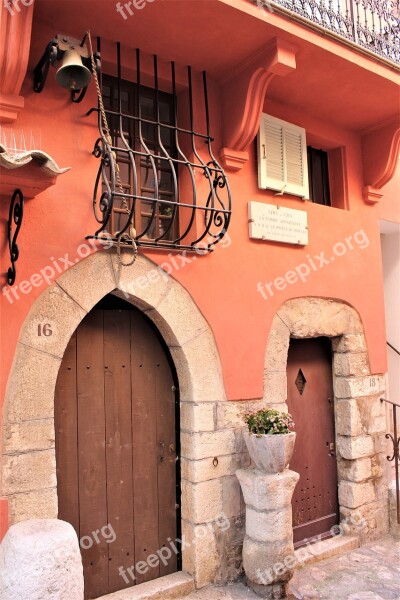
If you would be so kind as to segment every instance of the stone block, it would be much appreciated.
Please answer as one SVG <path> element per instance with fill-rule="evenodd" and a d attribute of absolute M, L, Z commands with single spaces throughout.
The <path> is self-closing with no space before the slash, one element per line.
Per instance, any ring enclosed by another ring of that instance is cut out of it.
<path fill-rule="evenodd" d="M 378 434 L 386 432 L 387 425 L 385 404 L 380 401 L 381 396 L 380 394 L 372 397 L 368 397 L 357 400 L 359 406 L 362 422 L 365 429 L 369 434 Z"/>
<path fill-rule="evenodd" d="M 240 483 L 246 505 L 254 508 L 259 511 L 266 510 L 275 510 L 290 506 L 294 490 L 299 478 L 299 474 L 288 469 L 278 474 L 270 474 L 262 473 L 254 468 L 243 469 L 238 470 L 236 474 Z"/>
<path fill-rule="evenodd" d="M 289 344 L 290 340 L 290 331 L 287 326 L 278 315 L 275 315 L 272 322 L 267 343 L 267 348 L 264 367 L 266 372 L 281 371 L 286 372 L 286 368 Z"/>
<path fill-rule="evenodd" d="M 293 569 L 296 562 L 292 540 L 282 544 L 278 543 L 268 544 L 256 541 L 246 535 L 243 544 L 243 565 L 247 578 L 253 582 L 263 585 L 271 585 L 275 583 L 289 581 L 293 574 Z"/>
<path fill-rule="evenodd" d="M 54 398 L 55 384 L 62 359 L 31 348 L 18 344 L 6 394 L 5 413 L 7 422 L 31 421 L 38 419 L 52 419 L 54 415 Z"/>
<path fill-rule="evenodd" d="M 194 524 L 205 523 L 215 520 L 222 512 L 222 488 L 220 480 L 216 479 L 205 482 L 194 484 L 185 480 L 181 480 L 182 498 L 182 518 Z"/>
<path fill-rule="evenodd" d="M 98 244 L 99 250 L 87 258 L 81 260 L 75 265 L 62 274 L 57 280 L 57 284 L 80 306 L 88 312 L 105 296 L 116 288 L 117 286 L 112 263 L 111 254 L 109 249 L 101 249 L 101 245 Z M 96 285 L 89 285 L 92 281 L 96 281 Z"/>
<path fill-rule="evenodd" d="M 290 330 L 292 337 L 301 338 L 317 337 L 322 335 L 330 337 L 335 337 L 341 335 L 345 332 L 355 334 L 362 334 L 363 330 L 362 323 L 356 310 L 343 303 L 334 300 L 312 297 L 305 297 L 286 301 L 283 306 L 279 308 L 278 315 Z"/>
<path fill-rule="evenodd" d="M 13 523 L 30 519 L 56 519 L 58 515 L 58 504 L 57 487 L 46 489 L 41 490 L 15 494 L 8 497 L 9 503 L 9 510 L 10 522 Z"/>
<path fill-rule="evenodd" d="M 378 434 L 374 434 L 373 438 L 374 442 L 374 451 L 375 455 L 381 454 L 386 452 L 388 448 L 388 441 L 385 436 L 386 434 L 382 432 L 382 433 Z M 390 453 L 391 451 L 392 453 L 392 447 L 389 442 Z"/>
<path fill-rule="evenodd" d="M 352 437 L 337 435 L 337 448 L 340 456 L 348 460 L 353 460 L 366 457 L 371 456 L 375 453 L 374 438 L 370 436 L 364 436 Z"/>
<path fill-rule="evenodd" d="M 188 546 L 183 549 L 182 564 L 183 570 L 194 576 L 197 588 L 200 588 L 214 581 L 219 565 L 219 560 L 213 524 L 203 525 L 194 525 L 182 519 L 182 534 Z"/>
<path fill-rule="evenodd" d="M 46 353 L 55 356 L 62 358 L 68 342 L 75 330 L 87 313 L 87 311 L 80 306 L 70 297 L 55 283 L 52 284 L 37 299 L 32 306 L 28 318 L 22 327 L 19 342 L 24 345 Z M 43 332 L 46 324 L 52 335 L 45 335 Z"/>
<path fill-rule="evenodd" d="M 264 371 L 264 393 L 263 402 L 269 406 L 269 404 L 278 404 L 285 403 L 287 399 L 287 377 L 286 372 L 268 372 Z"/>
<path fill-rule="evenodd" d="M 245 414 L 249 412 L 249 402 L 225 401 L 226 402 L 219 403 L 217 407 L 217 429 L 236 428 L 242 428 L 245 424 L 243 419 Z"/>
<path fill-rule="evenodd" d="M 83 570 L 78 540 L 73 527 L 68 523 L 57 519 L 49 520 L 29 520 L 15 524 L 7 531 L 0 548 L 0 579 L 2 583 L 2 598 L 12 600 L 24 598 L 31 600 L 83 600 L 84 594 L 84 587 Z"/>
<path fill-rule="evenodd" d="M 356 509 L 352 509 L 344 506 L 339 507 L 342 517 L 346 522 L 346 534 L 354 535 L 358 535 L 361 543 L 366 543 L 370 541 L 376 540 L 387 534 L 389 530 L 389 520 L 388 501 L 382 500 L 366 504 Z"/>
<path fill-rule="evenodd" d="M 243 501 L 240 486 L 236 476 L 235 475 L 228 477 L 226 477 L 221 481 L 222 485 L 222 509 L 223 513 L 228 519 L 242 515 L 244 511 Z"/>
<path fill-rule="evenodd" d="M 359 436 L 365 432 L 362 423 L 359 408 L 356 400 L 339 400 L 335 402 L 336 424 L 336 433 L 340 435 L 349 436 Z"/>
<path fill-rule="evenodd" d="M 181 459 L 181 472 L 182 478 L 195 483 L 212 479 L 220 478 L 235 474 L 238 469 L 247 468 L 250 464 L 250 459 L 248 453 L 239 453 L 231 455 L 225 456 L 220 456 L 198 460 L 188 460 L 184 458 Z"/>
<path fill-rule="evenodd" d="M 370 371 L 367 351 L 355 353 L 354 352 L 344 353 L 336 352 L 334 355 L 334 371 L 337 376 L 341 377 L 356 376 L 354 377 L 369 375 Z"/>
<path fill-rule="evenodd" d="M 245 517 L 243 515 L 239 517 L 234 517 L 227 520 L 223 527 L 218 527 L 214 528 L 215 535 L 219 560 L 219 565 L 214 580 L 215 584 L 226 584 L 230 582 L 234 582 L 243 574 L 242 553 L 245 525 Z"/>
<path fill-rule="evenodd" d="M 181 432 L 181 456 L 190 460 L 198 460 L 206 458 L 212 458 L 224 455 L 236 454 L 236 438 L 233 430 L 220 430 L 222 431 L 190 433 Z"/>
<path fill-rule="evenodd" d="M 251 538 L 260 542 L 272 543 L 279 542 L 283 543 L 291 539 L 292 531 L 292 508 L 290 506 L 276 510 L 262 511 L 258 511 L 246 505 L 246 534 Z"/>
<path fill-rule="evenodd" d="M 55 443 L 54 421 L 51 419 L 39 419 L 39 420 L 19 422 L 20 423 L 8 423 L 5 430 L 4 451 L 5 454 L 17 454 L 37 450 L 45 450 L 54 447 Z"/>
<path fill-rule="evenodd" d="M 341 481 L 339 484 L 339 505 L 349 508 L 357 508 L 365 504 L 373 502 L 377 499 L 376 496 L 375 488 L 372 482 L 367 482 L 359 483 L 347 481 Z"/>
<path fill-rule="evenodd" d="M 214 415 L 216 407 L 216 403 L 206 403 L 198 404 L 183 402 L 181 405 L 180 416 L 181 430 L 190 432 L 209 431 L 213 431 L 215 427 L 214 419 Z"/>
<path fill-rule="evenodd" d="M 56 476 L 56 471 L 55 452 L 53 448 L 48 450 L 9 456 L 4 456 L 3 463 L 3 494 L 7 496 L 18 493 L 55 487 L 57 485 Z"/>
<path fill-rule="evenodd" d="M 366 351 L 366 347 L 365 338 L 364 334 L 360 333 L 361 334 L 345 334 L 332 340 L 332 347 L 333 351 L 338 353 L 345 352 L 354 352 L 354 353 Z"/>
<path fill-rule="evenodd" d="M 355 460 L 347 460 L 343 459 L 338 462 L 338 470 L 339 478 L 347 481 L 360 482 L 370 479 L 373 475 L 371 458 L 362 458 Z"/>
<path fill-rule="evenodd" d="M 385 389 L 385 377 L 382 375 L 372 375 L 374 376 L 362 377 L 336 377 L 334 380 L 334 389 L 336 398 L 356 398 L 383 393 Z"/>

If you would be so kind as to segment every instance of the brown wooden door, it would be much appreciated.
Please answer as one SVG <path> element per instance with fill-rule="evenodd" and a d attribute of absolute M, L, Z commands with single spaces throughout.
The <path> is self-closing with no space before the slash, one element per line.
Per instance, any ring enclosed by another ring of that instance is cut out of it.
<path fill-rule="evenodd" d="M 335 453 L 335 436 L 331 345 L 327 337 L 301 340 L 291 339 L 288 357 L 288 406 L 295 422 L 296 442 L 293 456 L 289 467 L 300 474 L 300 478 L 295 489 L 292 502 L 294 541 L 295 545 L 299 545 L 307 539 L 320 535 L 327 538 L 331 527 L 339 522 L 337 479 L 337 467 Z"/>
<path fill-rule="evenodd" d="M 60 368 L 55 395 L 56 452 L 59 517 L 73 524 L 80 541 L 84 568 L 85 598 L 91 599 L 174 572 L 178 569 L 177 555 L 173 550 L 169 559 L 154 566 L 142 566 L 137 570 L 134 566 L 168 544 L 168 538 L 175 542 L 177 535 L 177 491 L 179 487 L 177 463 L 176 414 L 176 395 L 173 376 L 166 353 L 156 333 L 145 317 L 137 309 L 119 310 L 94 309 L 83 321 L 69 342 Z"/>

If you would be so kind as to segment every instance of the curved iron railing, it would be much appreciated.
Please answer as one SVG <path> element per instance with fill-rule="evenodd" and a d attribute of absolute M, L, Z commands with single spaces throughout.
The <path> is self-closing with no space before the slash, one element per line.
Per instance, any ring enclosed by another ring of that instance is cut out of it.
<path fill-rule="evenodd" d="M 396 502 L 397 522 L 400 526 L 400 491 L 399 472 L 400 450 L 400 437 L 398 436 L 397 421 L 397 411 L 400 407 L 400 405 L 396 403 L 390 401 L 384 398 L 381 398 L 380 401 L 388 404 L 392 406 L 393 411 L 392 415 L 393 421 L 393 433 L 386 433 L 385 438 L 392 442 L 393 452 L 392 456 L 387 456 L 387 460 L 391 463 L 394 459 L 395 469 Z"/>
<path fill-rule="evenodd" d="M 400 0 L 254 0 L 257 5 L 271 11 L 281 7 L 288 11 L 306 19 L 320 27 L 355 43 L 365 49 L 395 63 L 400 63 Z"/>
<path fill-rule="evenodd" d="M 136 49 L 136 73 L 134 106 L 131 110 L 123 109 L 121 69 L 121 45 L 116 43 L 117 80 L 117 110 L 106 109 L 107 116 L 113 123 L 113 143 L 108 139 L 104 130 L 99 107 L 90 109 L 88 115 L 97 111 L 100 136 L 95 143 L 93 154 L 100 162 L 94 188 L 93 203 L 95 217 L 100 226 L 90 238 L 101 239 L 106 231 L 115 243 L 126 245 L 126 235 L 132 222 L 136 230 L 135 242 L 137 246 L 194 251 L 210 251 L 224 236 L 229 226 L 231 213 L 231 193 L 227 178 L 212 149 L 206 73 L 202 75 L 205 133 L 200 133 L 195 130 L 192 72 L 188 66 L 186 93 L 178 95 L 181 103 L 184 96 L 189 104 L 182 109 L 186 117 L 187 128 L 178 125 L 178 103 L 175 64 L 170 62 L 170 85 L 172 101 L 172 118 L 170 122 L 161 118 L 160 98 L 163 93 L 159 88 L 158 65 L 157 56 L 153 57 L 153 70 L 154 118 L 142 114 L 141 96 L 150 90 L 144 87 L 141 80 L 141 53 Z M 118 184 L 112 153 L 129 171 L 130 183 L 123 192 Z M 130 208 L 119 231 L 113 230 L 111 216 L 122 203 Z M 167 192 L 161 190 L 161 173 L 169 175 L 170 187 Z M 154 137 L 150 143 L 146 137 L 146 128 L 154 131 Z M 151 191 L 143 184 L 143 180 L 152 182 Z M 162 141 L 166 136 L 170 140 L 169 147 Z M 127 57 L 126 64 L 131 64 L 131 57 Z M 143 205 L 148 212 L 142 216 Z M 130 138 L 126 133 L 127 129 L 132 131 Z"/>

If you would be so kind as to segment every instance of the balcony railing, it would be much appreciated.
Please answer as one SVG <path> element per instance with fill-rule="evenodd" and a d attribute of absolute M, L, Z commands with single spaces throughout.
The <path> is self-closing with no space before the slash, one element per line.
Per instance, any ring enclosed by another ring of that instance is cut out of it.
<path fill-rule="evenodd" d="M 400 0 L 254 0 L 259 7 L 270 11 L 285 9 L 287 13 L 305 19 L 316 26 L 327 30 L 364 49 L 395 63 L 400 63 Z"/>

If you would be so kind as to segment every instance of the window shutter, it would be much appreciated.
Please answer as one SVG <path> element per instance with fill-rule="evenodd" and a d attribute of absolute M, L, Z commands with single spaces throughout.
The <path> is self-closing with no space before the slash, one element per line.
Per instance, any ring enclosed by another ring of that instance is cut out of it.
<path fill-rule="evenodd" d="M 306 136 L 305 129 L 263 113 L 261 121 L 259 137 L 259 187 L 263 189 L 271 189 L 297 195 L 304 198 L 308 198 L 308 177 Z"/>

